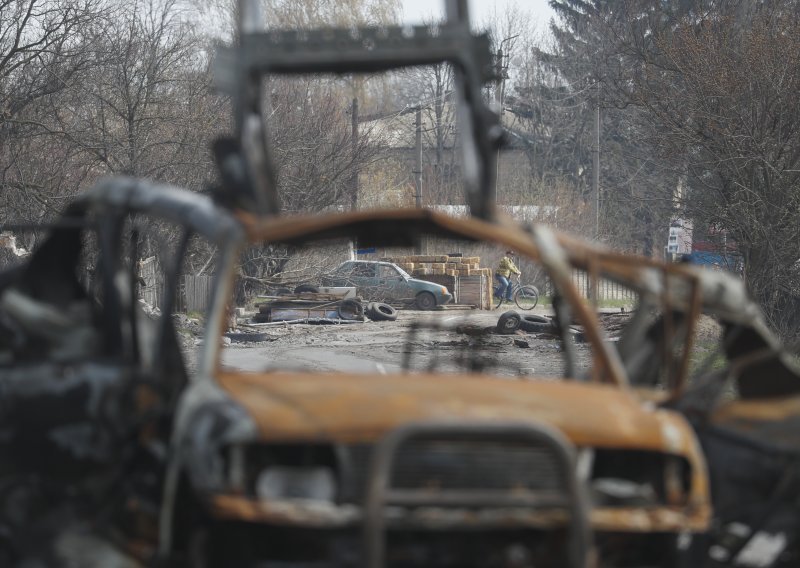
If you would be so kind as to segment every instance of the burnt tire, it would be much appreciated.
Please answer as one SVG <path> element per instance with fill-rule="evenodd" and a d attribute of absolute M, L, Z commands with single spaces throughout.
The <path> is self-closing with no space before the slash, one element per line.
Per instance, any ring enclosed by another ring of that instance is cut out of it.
<path fill-rule="evenodd" d="M 415 301 L 415 306 L 420 310 L 433 310 L 437 304 L 436 299 L 431 292 L 424 291 L 417 294 Z"/>
<path fill-rule="evenodd" d="M 366 314 L 372 321 L 394 321 L 397 319 L 398 313 L 396 309 L 389 304 L 378 302 L 373 302 L 368 305 Z"/>
<path fill-rule="evenodd" d="M 557 326 L 552 323 L 527 323 L 522 329 L 529 333 L 545 333 L 555 335 L 559 335 L 559 331 Z"/>
<path fill-rule="evenodd" d="M 364 317 L 364 308 L 361 302 L 351 299 L 346 299 L 341 301 L 337 309 L 340 320 L 361 321 Z"/>
<path fill-rule="evenodd" d="M 520 329 L 527 332 L 540 332 L 542 325 L 555 327 L 551 319 L 544 316 L 534 315 L 521 315 Z"/>
<path fill-rule="evenodd" d="M 502 334 L 513 334 L 520 328 L 521 316 L 515 311 L 507 311 L 499 317 L 496 327 L 497 331 Z"/>
<path fill-rule="evenodd" d="M 294 289 L 294 293 L 297 294 L 306 292 L 309 293 L 318 293 L 319 291 L 318 287 L 313 285 L 307 284 L 301 284 Z"/>

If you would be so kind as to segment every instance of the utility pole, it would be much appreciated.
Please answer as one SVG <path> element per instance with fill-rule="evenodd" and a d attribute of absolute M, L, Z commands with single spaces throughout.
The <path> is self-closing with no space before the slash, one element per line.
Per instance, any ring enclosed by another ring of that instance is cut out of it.
<path fill-rule="evenodd" d="M 421 192 L 422 194 L 422 109 L 418 105 L 415 110 L 415 200 L 415 205 L 418 209 L 422 207 Z M 422 239 L 425 238 L 421 236 L 417 244 L 416 249 L 416 254 L 423 254 L 423 244 Z"/>
<path fill-rule="evenodd" d="M 594 125 L 594 141 L 592 153 L 593 153 L 593 174 L 592 183 L 594 218 L 594 236 L 595 240 L 599 240 L 600 197 L 600 190 L 599 186 L 600 174 L 600 84 L 597 80 L 596 87 L 595 116 Z"/>
<path fill-rule="evenodd" d="M 422 183 L 422 120 L 421 107 L 417 106 L 415 110 L 415 168 L 414 172 L 415 176 L 415 205 L 418 209 L 422 207 L 421 199 Z"/>
<path fill-rule="evenodd" d="M 505 77 L 503 65 L 503 53 L 502 49 L 498 49 L 496 56 L 496 71 L 497 81 L 495 91 L 495 101 L 497 106 L 497 110 L 502 127 L 502 104 L 504 81 Z M 500 156 L 501 158 L 500 147 L 497 148 L 495 175 L 496 173 L 495 182 L 494 195 L 496 204 L 498 199 L 500 180 Z"/>
<path fill-rule="evenodd" d="M 359 188 L 358 171 L 355 165 L 357 156 L 359 139 L 358 118 L 358 100 L 354 97 L 352 100 L 351 119 L 352 123 L 352 129 L 351 146 L 353 163 L 352 167 L 351 190 L 351 210 L 355 211 L 358 207 L 358 198 Z"/>

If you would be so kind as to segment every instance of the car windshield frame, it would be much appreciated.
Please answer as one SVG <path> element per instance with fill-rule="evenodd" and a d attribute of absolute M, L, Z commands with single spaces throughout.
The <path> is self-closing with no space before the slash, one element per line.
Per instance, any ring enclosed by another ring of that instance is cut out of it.
<path fill-rule="evenodd" d="M 393 265 L 393 266 L 405 280 L 409 280 L 413 278 L 412 276 L 408 274 L 405 270 L 400 267 L 396 265 Z"/>

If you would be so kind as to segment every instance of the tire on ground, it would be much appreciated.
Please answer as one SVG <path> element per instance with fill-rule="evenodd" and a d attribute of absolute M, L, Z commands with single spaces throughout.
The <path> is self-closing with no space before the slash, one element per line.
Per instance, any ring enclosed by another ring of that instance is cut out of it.
<path fill-rule="evenodd" d="M 423 291 L 416 295 L 415 304 L 416 307 L 421 310 L 431 310 L 435 308 L 437 304 L 436 300 L 434 296 L 431 292 Z"/>
<path fill-rule="evenodd" d="M 343 320 L 354 320 L 356 321 L 363 320 L 364 312 L 364 308 L 361 302 L 353 299 L 346 299 L 341 301 L 337 309 L 339 318 Z"/>
<path fill-rule="evenodd" d="M 278 296 L 290 295 L 292 294 L 292 290 L 288 288 L 282 287 L 275 290 L 274 294 Z"/>
<path fill-rule="evenodd" d="M 396 309 L 389 304 L 378 302 L 369 303 L 367 315 L 372 321 L 396 321 L 398 313 Z"/>
<path fill-rule="evenodd" d="M 521 317 L 516 311 L 506 311 L 499 318 L 496 327 L 497 331 L 502 334 L 513 334 L 520 327 Z"/>
<path fill-rule="evenodd" d="M 559 331 L 557 326 L 552 323 L 538 323 L 528 322 L 522 329 L 529 333 L 546 333 L 554 335 L 559 335 Z"/>
<path fill-rule="evenodd" d="M 527 332 L 540 332 L 541 325 L 552 326 L 554 325 L 551 319 L 544 316 L 536 315 L 521 315 L 520 329 Z"/>
<path fill-rule="evenodd" d="M 301 284 L 294 289 L 294 293 L 297 294 L 305 292 L 318 293 L 319 291 L 318 287 L 313 285 L 307 284 Z"/>

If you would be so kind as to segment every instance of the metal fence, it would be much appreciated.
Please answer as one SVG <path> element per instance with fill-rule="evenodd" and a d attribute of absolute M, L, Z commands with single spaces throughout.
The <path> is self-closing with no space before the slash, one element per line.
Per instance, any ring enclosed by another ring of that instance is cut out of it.
<path fill-rule="evenodd" d="M 631 289 L 615 282 L 604 279 L 600 279 L 597 283 L 597 301 L 635 301 L 637 297 L 637 293 Z M 574 270 L 572 276 L 572 281 L 583 297 L 590 298 L 592 293 L 591 279 L 586 271 Z M 542 287 L 544 296 L 552 296 L 554 292 L 554 287 L 551 281 L 548 277 Z"/>

